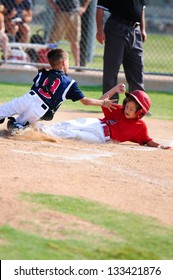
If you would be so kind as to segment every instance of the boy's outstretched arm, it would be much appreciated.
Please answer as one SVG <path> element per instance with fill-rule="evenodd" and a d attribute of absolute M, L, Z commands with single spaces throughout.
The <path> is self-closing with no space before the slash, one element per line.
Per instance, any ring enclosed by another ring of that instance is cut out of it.
<path fill-rule="evenodd" d="M 146 143 L 148 145 L 146 146 L 158 148 L 161 149 L 171 149 L 172 147 L 166 145 L 162 145 L 152 140 Z"/>
<path fill-rule="evenodd" d="M 108 98 L 102 99 L 104 100 L 98 99 L 96 99 L 84 97 L 85 98 L 80 99 L 80 101 L 82 104 L 88 106 L 86 105 L 95 106 L 99 106 L 107 108 L 110 111 L 112 111 L 112 109 L 115 109 L 116 105 L 115 103 L 115 99 L 109 100 Z"/>
<path fill-rule="evenodd" d="M 106 99 L 108 98 L 109 99 L 116 93 L 124 93 L 126 92 L 126 88 L 125 84 L 121 83 L 120 83 L 108 91 L 100 97 L 100 100 Z"/>
<path fill-rule="evenodd" d="M 112 111 L 112 109 L 116 109 L 117 104 L 114 103 L 116 103 L 116 99 L 114 99 L 110 100 L 110 99 L 114 94 L 118 92 L 118 93 L 125 92 L 126 88 L 124 84 L 123 85 L 122 83 L 117 85 L 107 92 L 97 100 L 98 99 L 89 98 L 85 97 L 81 99 L 80 98 L 80 102 L 84 105 L 97 106 L 101 106 L 106 108 L 110 111 Z"/>

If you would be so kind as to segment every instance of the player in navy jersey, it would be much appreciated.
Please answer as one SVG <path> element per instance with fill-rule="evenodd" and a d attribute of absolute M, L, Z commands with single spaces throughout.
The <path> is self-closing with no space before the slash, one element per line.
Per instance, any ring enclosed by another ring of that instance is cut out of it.
<path fill-rule="evenodd" d="M 103 100 L 99 100 L 85 97 L 85 96 L 78 87 L 78 85 L 76 81 L 68 76 L 69 60 L 68 54 L 65 50 L 56 48 L 49 51 L 47 56 L 50 64 L 51 68 L 50 70 L 43 69 L 39 70 L 37 75 L 33 80 L 33 84 L 30 90 L 24 95 L 18 98 L 14 98 L 14 99 L 0 106 L 0 123 L 3 123 L 6 117 L 10 118 L 7 124 L 7 128 L 14 131 L 18 129 L 22 129 L 29 125 L 34 123 L 39 120 L 52 120 L 55 113 L 61 104 L 66 100 L 71 100 L 74 102 L 79 100 L 83 105 L 103 106 L 111 110 L 115 107 L 115 100 L 110 100 L 107 98 Z M 18 116 L 14 118 L 14 115 Z"/>

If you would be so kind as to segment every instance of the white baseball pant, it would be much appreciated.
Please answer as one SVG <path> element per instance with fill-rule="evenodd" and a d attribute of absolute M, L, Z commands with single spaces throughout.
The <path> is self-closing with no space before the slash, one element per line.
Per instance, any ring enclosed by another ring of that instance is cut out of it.
<path fill-rule="evenodd" d="M 31 95 L 29 90 L 29 92 L 22 96 L 14 99 L 0 106 L 0 119 L 6 118 L 7 117 L 11 117 L 15 115 L 17 115 L 16 120 L 16 122 L 25 125 L 28 121 L 30 125 L 31 124 L 37 121 L 46 113 L 49 108 L 48 107 L 41 99 L 37 94 Z"/>
<path fill-rule="evenodd" d="M 91 143 L 104 143 L 109 140 L 110 140 L 110 136 L 105 136 L 104 129 L 105 124 L 102 124 L 100 120 L 96 118 L 78 118 L 78 119 L 66 121 L 54 124 L 48 125 L 48 126 L 41 123 L 37 124 L 36 127 L 38 129 L 42 132 L 50 136 L 61 138 L 73 139 L 82 140 Z"/>

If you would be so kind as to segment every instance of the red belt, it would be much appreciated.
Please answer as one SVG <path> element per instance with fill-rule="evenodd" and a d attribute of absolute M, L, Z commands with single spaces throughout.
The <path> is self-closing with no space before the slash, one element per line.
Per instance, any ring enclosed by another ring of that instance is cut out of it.
<path fill-rule="evenodd" d="M 101 121 L 101 125 L 102 125 L 105 137 L 105 140 L 108 141 L 110 140 L 110 132 L 109 128 L 106 123 L 102 122 Z"/>

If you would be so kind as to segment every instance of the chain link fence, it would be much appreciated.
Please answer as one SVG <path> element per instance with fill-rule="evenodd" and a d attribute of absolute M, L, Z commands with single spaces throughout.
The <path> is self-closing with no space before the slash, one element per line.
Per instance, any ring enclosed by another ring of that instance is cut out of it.
<path fill-rule="evenodd" d="M 91 69 L 97 71 L 102 71 L 103 63 L 103 46 L 98 43 L 95 38 L 96 30 L 96 25 L 95 16 L 97 0 L 91 0 L 91 1 L 86 11 L 81 17 L 81 23 L 76 21 L 76 26 L 71 26 L 70 32 L 67 39 L 64 35 L 60 36 L 62 18 L 56 9 L 51 5 L 49 0 L 33 0 L 33 5 L 32 10 L 33 16 L 32 21 L 28 24 L 30 28 L 30 36 L 26 43 L 16 37 L 11 38 L 9 33 L 10 45 L 10 56 L 6 63 L 9 64 L 16 63 L 33 65 L 37 67 L 47 66 L 47 62 L 46 55 L 49 49 L 55 47 L 65 48 L 70 53 L 70 67 L 78 70 L 83 69 Z M 146 17 L 146 27 L 148 38 L 144 46 L 144 53 L 145 73 L 164 75 L 173 75 L 172 59 L 173 55 L 173 0 L 148 0 L 145 11 Z M 74 39 L 76 35 L 73 31 L 73 29 L 78 30 L 80 34 L 79 46 L 80 50 L 80 54 L 79 63 L 76 62 L 75 53 L 75 44 L 76 40 Z M 69 12 L 71 1 L 66 0 L 64 1 L 60 0 L 60 4 L 64 3 L 64 15 L 66 18 L 65 23 L 66 21 L 65 30 L 70 22 L 66 12 Z M 71 15 L 76 11 L 74 6 L 72 8 Z M 83 0 L 79 0 L 82 7 L 83 5 Z"/>

